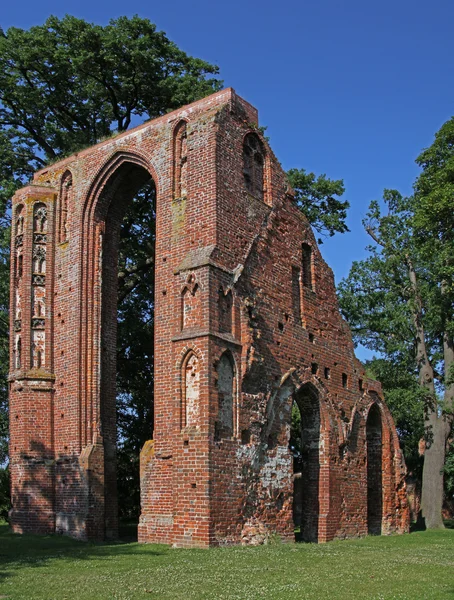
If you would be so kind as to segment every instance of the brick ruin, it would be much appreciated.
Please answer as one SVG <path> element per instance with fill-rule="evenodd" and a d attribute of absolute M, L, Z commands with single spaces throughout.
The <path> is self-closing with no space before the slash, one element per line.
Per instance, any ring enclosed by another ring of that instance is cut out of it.
<path fill-rule="evenodd" d="M 273 534 L 292 541 L 296 525 L 300 540 L 321 542 L 366 534 L 409 531 L 404 466 L 395 427 L 378 383 L 368 379 L 360 362 L 355 357 L 350 333 L 338 310 L 333 274 L 320 255 L 310 225 L 295 206 L 282 168 L 258 129 L 258 112 L 231 89 L 227 89 L 135 128 L 37 172 L 32 183 L 16 193 L 13 202 L 11 281 L 10 449 L 12 488 L 11 526 L 15 532 L 64 533 L 83 539 L 103 540 L 117 536 L 115 388 L 116 365 L 117 261 L 119 227 L 129 202 L 140 187 L 152 177 L 157 189 L 155 283 L 155 426 L 141 453 L 141 512 L 138 541 L 194 546 L 263 542 Z"/>

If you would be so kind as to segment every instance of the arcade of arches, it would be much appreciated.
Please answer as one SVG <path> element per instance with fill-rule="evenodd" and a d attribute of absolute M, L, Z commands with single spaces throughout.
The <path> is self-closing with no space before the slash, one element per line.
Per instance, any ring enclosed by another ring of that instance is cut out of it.
<path fill-rule="evenodd" d="M 322 258 L 308 222 L 295 207 L 283 171 L 264 138 L 257 132 L 258 112 L 229 88 L 92 147 L 36 173 L 32 184 L 17 192 L 13 201 L 10 398 L 11 429 L 10 446 L 13 506 L 10 519 L 14 532 L 59 532 L 83 539 L 115 538 L 118 531 L 115 401 L 116 397 L 118 265 L 121 227 L 125 213 L 138 191 L 152 179 L 156 193 L 156 222 L 154 264 L 154 382 L 154 423 L 140 455 L 141 509 L 138 541 L 171 543 L 182 547 L 240 543 L 257 544 L 276 534 L 284 540 L 322 541 L 359 535 L 408 531 L 409 517 L 405 485 L 405 469 L 394 425 L 377 382 L 369 380 L 354 355 L 351 335 L 338 310 L 332 273 Z"/>

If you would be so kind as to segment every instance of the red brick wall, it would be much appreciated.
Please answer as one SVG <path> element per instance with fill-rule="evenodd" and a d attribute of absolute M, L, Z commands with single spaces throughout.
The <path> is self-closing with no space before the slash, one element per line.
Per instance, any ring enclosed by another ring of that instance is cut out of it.
<path fill-rule="evenodd" d="M 97 539 L 116 536 L 115 415 L 116 260 L 118 227 L 127 204 L 137 188 L 151 175 L 157 188 L 155 323 L 155 426 L 153 443 L 146 443 L 141 456 L 142 513 L 139 528 L 139 541 L 160 541 L 185 546 L 264 541 L 272 532 L 293 540 L 293 458 L 288 448 L 292 399 L 307 390 L 319 408 L 319 435 L 310 442 L 316 476 L 308 474 L 317 506 L 315 540 L 367 534 L 367 471 L 366 416 L 374 401 L 382 417 L 382 531 L 408 530 L 403 464 L 395 429 L 376 383 L 368 382 L 360 363 L 355 359 L 350 333 L 339 315 L 332 273 L 320 255 L 308 223 L 294 206 L 284 173 L 265 140 L 260 140 L 265 153 L 263 199 L 249 195 L 244 181 L 243 138 L 256 130 L 257 112 L 230 88 L 95 146 L 37 173 L 33 185 L 17 192 L 12 207 L 25 206 L 23 238 L 13 236 L 13 253 L 23 253 L 23 276 L 12 263 L 11 307 L 20 304 L 20 319 L 12 321 L 12 355 L 18 333 L 21 337 L 21 365 L 11 362 L 11 451 L 13 494 L 12 524 L 15 531 L 60 531 L 83 538 Z M 33 321 L 31 302 L 33 245 L 44 243 L 33 237 L 33 206 L 38 202 L 46 204 L 48 212 L 46 279 L 39 289 L 46 298 L 45 321 Z M 303 243 L 311 245 L 313 279 L 301 281 Z M 31 361 L 31 339 L 45 343 L 45 362 L 38 369 Z"/>

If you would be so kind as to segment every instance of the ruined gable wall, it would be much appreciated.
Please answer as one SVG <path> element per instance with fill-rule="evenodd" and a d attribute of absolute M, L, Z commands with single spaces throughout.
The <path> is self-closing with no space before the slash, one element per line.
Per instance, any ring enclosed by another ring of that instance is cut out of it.
<path fill-rule="evenodd" d="M 231 288 L 234 296 L 234 319 L 237 325 L 232 337 L 242 346 L 229 346 L 239 367 L 237 439 L 215 441 L 212 450 L 214 535 L 220 541 L 239 540 L 245 531 L 266 529 L 278 532 L 287 539 L 292 538 L 293 458 L 288 448 L 292 390 L 309 381 L 318 392 L 321 406 L 320 456 L 319 541 L 367 533 L 367 479 L 365 424 L 368 408 L 374 400 L 382 406 L 384 435 L 384 502 L 388 509 L 384 511 L 384 531 L 406 530 L 405 501 L 399 495 L 402 488 L 404 468 L 395 430 L 376 383 L 367 380 L 363 367 L 355 357 L 350 332 L 339 311 L 332 271 L 323 260 L 308 222 L 294 205 L 281 167 L 262 137 L 266 150 L 264 199 L 260 200 L 248 193 L 244 185 L 242 151 L 244 137 L 252 127 L 238 112 L 234 115 L 218 115 L 218 211 L 217 248 L 221 264 L 231 271 L 230 276 L 220 271 L 213 275 L 215 287 Z M 301 283 L 303 265 L 302 244 L 308 244 L 312 251 L 312 289 Z M 215 365 L 227 344 L 213 343 L 212 354 Z M 295 273 L 299 273 L 300 284 L 295 292 Z M 216 379 L 212 394 L 216 399 Z M 368 390 L 378 392 L 372 398 Z"/>

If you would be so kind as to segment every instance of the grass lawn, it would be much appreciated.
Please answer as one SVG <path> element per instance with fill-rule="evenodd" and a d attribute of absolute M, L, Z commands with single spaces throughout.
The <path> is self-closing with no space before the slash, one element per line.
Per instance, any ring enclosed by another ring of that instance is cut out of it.
<path fill-rule="evenodd" d="M 401 536 L 375 537 L 317 545 L 311 544 L 276 544 L 252 548 L 231 547 L 206 550 L 190 550 L 174 549 L 161 545 L 139 545 L 135 543 L 115 543 L 89 544 L 55 536 L 42 537 L 11 535 L 6 525 L 0 525 L 0 599 L 54 600 L 78 599 L 141 599 L 178 600 L 201 599 L 217 600 L 280 599 L 290 600 L 373 599 L 454 599 L 454 530 L 419 532 Z"/>

